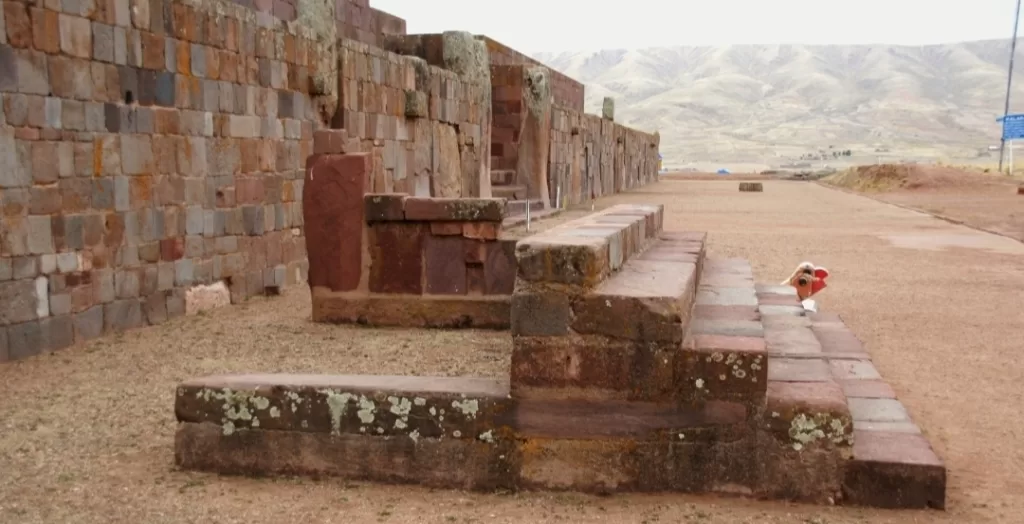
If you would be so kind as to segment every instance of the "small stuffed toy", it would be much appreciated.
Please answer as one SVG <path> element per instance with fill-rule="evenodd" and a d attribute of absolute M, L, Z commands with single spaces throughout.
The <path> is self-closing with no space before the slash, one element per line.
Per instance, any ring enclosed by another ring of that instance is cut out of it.
<path fill-rule="evenodd" d="M 827 287 L 826 280 L 829 275 L 828 269 L 816 266 L 812 263 L 808 262 L 802 262 L 788 279 L 780 285 L 791 285 L 797 290 L 797 294 L 800 300 L 804 301 Z"/>

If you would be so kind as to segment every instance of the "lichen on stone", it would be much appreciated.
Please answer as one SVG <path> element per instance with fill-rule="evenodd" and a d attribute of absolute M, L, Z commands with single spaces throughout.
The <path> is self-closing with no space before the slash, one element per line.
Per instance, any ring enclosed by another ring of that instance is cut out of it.
<path fill-rule="evenodd" d="M 826 439 L 836 444 L 841 444 L 845 442 L 852 444 L 852 432 L 848 431 L 848 423 L 840 418 L 835 417 L 827 413 L 818 413 L 811 415 L 799 413 L 791 421 L 788 433 L 794 450 L 800 451 L 810 444 L 814 442 Z M 773 417 L 778 415 L 774 412 Z"/>
<path fill-rule="evenodd" d="M 479 410 L 479 402 L 473 398 L 461 401 L 455 400 L 452 403 L 452 407 L 458 410 L 469 419 L 475 419 Z"/>

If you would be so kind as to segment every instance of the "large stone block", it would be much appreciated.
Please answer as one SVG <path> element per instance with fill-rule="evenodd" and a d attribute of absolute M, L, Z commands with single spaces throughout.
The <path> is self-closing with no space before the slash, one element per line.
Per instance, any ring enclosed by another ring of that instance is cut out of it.
<path fill-rule="evenodd" d="M 946 469 L 942 461 L 935 453 L 926 439 L 922 435 L 900 432 L 858 431 L 854 434 L 853 459 L 847 464 L 843 484 L 843 494 L 846 501 L 852 504 L 888 508 L 945 508 Z"/>
<path fill-rule="evenodd" d="M 412 197 L 405 199 L 405 219 L 413 221 L 447 221 L 470 222 L 500 222 L 504 219 L 506 200 L 498 198 L 433 198 Z"/>
<path fill-rule="evenodd" d="M 370 154 L 360 154 L 311 156 L 308 160 L 305 180 L 303 186 L 303 219 L 309 263 L 309 286 L 314 287 L 322 286 L 335 291 L 347 291 L 356 289 L 360 283 L 363 260 L 363 235 L 364 221 L 363 196 L 366 192 L 371 160 Z"/>
<path fill-rule="evenodd" d="M 369 291 L 379 293 L 398 293 L 421 294 L 423 290 L 423 270 L 424 240 L 428 236 L 426 226 L 420 223 L 398 222 L 382 222 L 371 225 L 369 229 L 370 263 Z"/>

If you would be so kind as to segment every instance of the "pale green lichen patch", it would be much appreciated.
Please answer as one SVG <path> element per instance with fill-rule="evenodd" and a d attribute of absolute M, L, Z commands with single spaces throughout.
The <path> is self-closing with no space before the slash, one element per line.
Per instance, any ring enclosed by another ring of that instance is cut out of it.
<path fill-rule="evenodd" d="M 268 410 L 271 406 L 271 400 L 252 391 L 234 391 L 228 388 L 218 390 L 207 388 L 203 388 L 196 392 L 196 398 L 202 399 L 204 402 L 221 401 L 220 409 L 222 414 L 220 422 L 225 435 L 231 435 L 238 429 L 239 423 L 246 422 L 251 427 L 259 427 L 259 421 L 254 412 Z"/>
<path fill-rule="evenodd" d="M 495 439 L 492 429 L 485 432 L 479 435 L 479 440 L 489 443 L 493 443 Z"/>
<path fill-rule="evenodd" d="M 461 401 L 455 400 L 452 403 L 452 407 L 458 410 L 468 418 L 475 419 L 479 410 L 479 402 L 475 398 Z"/>
<path fill-rule="evenodd" d="M 791 440 L 793 449 L 799 451 L 803 449 L 814 442 L 826 440 L 836 444 L 852 444 L 853 437 L 849 422 L 840 417 L 835 417 L 827 413 L 818 413 L 811 415 L 799 413 L 791 421 L 788 433 Z"/>

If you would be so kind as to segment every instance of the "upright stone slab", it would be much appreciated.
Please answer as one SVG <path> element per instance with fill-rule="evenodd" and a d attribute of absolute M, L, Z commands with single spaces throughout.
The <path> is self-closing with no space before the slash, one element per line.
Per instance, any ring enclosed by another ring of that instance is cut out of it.
<path fill-rule="evenodd" d="M 368 153 L 314 155 L 308 158 L 303 194 L 303 216 L 309 262 L 309 284 L 311 288 L 322 287 L 332 291 L 351 291 L 358 288 L 362 277 L 364 212 L 363 199 L 371 170 L 371 157 Z"/>
<path fill-rule="evenodd" d="M 523 93 L 522 100 L 524 111 L 516 169 L 518 182 L 526 185 L 530 200 L 543 201 L 545 210 L 551 206 L 548 187 L 548 155 L 550 144 L 552 109 L 552 97 L 550 89 L 550 70 L 541 66 L 523 69 Z"/>

